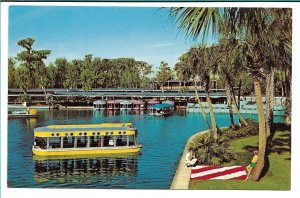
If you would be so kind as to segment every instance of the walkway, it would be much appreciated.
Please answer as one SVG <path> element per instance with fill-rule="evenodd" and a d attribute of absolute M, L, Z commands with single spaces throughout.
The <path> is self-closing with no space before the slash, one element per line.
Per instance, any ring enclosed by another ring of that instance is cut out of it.
<path fill-rule="evenodd" d="M 180 160 L 174 177 L 171 185 L 170 189 L 179 189 L 186 190 L 190 187 L 189 186 L 191 171 L 191 167 L 187 167 L 186 164 L 185 155 L 187 151 L 187 146 L 192 139 L 200 133 L 203 134 L 209 131 L 202 131 L 200 132 L 195 134 L 189 138 L 187 142 L 184 150 Z"/>

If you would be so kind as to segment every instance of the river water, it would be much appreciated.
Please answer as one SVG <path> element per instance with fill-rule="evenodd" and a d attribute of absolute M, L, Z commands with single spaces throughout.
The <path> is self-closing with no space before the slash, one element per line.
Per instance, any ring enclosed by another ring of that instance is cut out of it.
<path fill-rule="evenodd" d="M 87 188 L 110 189 L 169 189 L 179 160 L 184 147 L 188 138 L 199 131 L 206 130 L 202 116 L 198 113 L 188 113 L 180 112 L 168 117 L 154 117 L 147 114 L 135 113 L 128 113 L 124 112 L 119 114 L 101 112 L 90 110 L 39 110 L 40 117 L 27 119 L 8 119 L 8 187 L 21 188 Z M 138 137 L 139 143 L 144 145 L 139 155 L 126 155 L 98 156 L 86 158 L 84 157 L 52 159 L 43 159 L 32 157 L 31 149 L 33 142 L 33 132 L 34 128 L 46 125 L 55 124 L 82 124 L 101 123 L 103 122 L 132 122 L 139 131 Z M 216 119 L 219 127 L 229 126 L 229 116 L 226 114 L 216 114 Z M 257 121 L 257 115 L 244 115 L 244 117 L 251 117 Z M 282 121 L 283 117 L 275 117 L 275 121 Z"/>

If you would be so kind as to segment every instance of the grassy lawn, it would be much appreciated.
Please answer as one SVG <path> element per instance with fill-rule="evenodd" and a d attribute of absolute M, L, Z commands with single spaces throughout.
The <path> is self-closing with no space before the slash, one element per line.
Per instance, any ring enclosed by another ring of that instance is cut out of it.
<path fill-rule="evenodd" d="M 190 180 L 189 189 L 218 190 L 248 190 L 252 189 L 259 190 L 289 190 L 291 185 L 291 165 L 290 142 L 290 130 L 280 128 L 275 131 L 271 147 L 269 151 L 268 160 L 265 166 L 266 170 L 264 170 L 263 177 L 257 182 L 250 181 L 226 180 L 216 180 L 194 181 Z M 246 166 L 251 160 L 252 155 L 251 151 L 253 148 L 258 146 L 258 136 L 252 136 L 232 141 L 230 144 L 233 148 L 236 155 L 236 160 L 225 165 L 242 165 Z"/>

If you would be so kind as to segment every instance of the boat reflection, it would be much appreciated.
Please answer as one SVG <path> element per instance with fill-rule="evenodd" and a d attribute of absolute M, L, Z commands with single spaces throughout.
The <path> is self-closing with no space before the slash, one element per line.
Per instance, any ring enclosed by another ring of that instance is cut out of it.
<path fill-rule="evenodd" d="M 110 182 L 113 180 L 121 180 L 133 178 L 137 175 L 138 168 L 138 164 L 137 155 L 131 155 L 124 155 L 96 156 L 78 156 L 76 157 L 66 156 L 58 158 L 56 157 L 51 157 L 33 156 L 34 166 L 34 178 L 36 182 L 47 182 L 52 181 L 61 183 L 70 182 L 92 183 L 101 182 Z"/>

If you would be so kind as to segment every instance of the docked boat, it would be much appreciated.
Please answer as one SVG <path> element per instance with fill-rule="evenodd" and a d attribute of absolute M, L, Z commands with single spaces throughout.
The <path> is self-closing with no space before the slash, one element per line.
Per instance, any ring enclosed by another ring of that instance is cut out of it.
<path fill-rule="evenodd" d="M 120 110 L 120 102 L 118 101 L 110 100 L 106 102 L 106 106 L 107 104 L 106 109 L 107 110 Z"/>
<path fill-rule="evenodd" d="M 132 109 L 132 101 L 121 100 L 120 102 L 119 100 L 120 104 L 120 110 L 123 111 L 128 111 Z"/>
<path fill-rule="evenodd" d="M 140 151 L 141 147 L 138 143 L 137 136 L 138 131 L 134 127 L 132 123 L 104 123 L 100 124 L 72 125 L 54 125 L 39 127 L 34 130 L 34 144 L 32 148 L 33 155 L 48 156 L 55 156 L 78 155 L 88 155 L 109 154 L 132 153 L 136 153 Z"/>
<path fill-rule="evenodd" d="M 153 105 L 159 104 L 161 103 L 157 100 L 151 100 L 147 102 L 146 109 L 147 109 L 151 108 L 149 107 Z"/>
<path fill-rule="evenodd" d="M 9 115 L 8 113 L 8 118 L 34 118 L 39 116 L 39 114 L 38 114 L 36 109 L 31 109 L 29 108 L 25 110 L 16 110 L 12 111 Z"/>
<path fill-rule="evenodd" d="M 93 104 L 93 110 L 105 110 L 106 108 L 106 101 L 102 100 L 96 100 L 98 101 L 94 101 Z"/>
<path fill-rule="evenodd" d="M 149 107 L 150 111 L 149 110 L 149 115 L 161 116 L 165 116 L 170 115 L 174 113 L 174 105 L 172 104 L 165 103 L 163 104 L 159 104 L 153 105 Z"/>
<path fill-rule="evenodd" d="M 136 110 L 145 110 L 145 102 L 140 100 L 135 100 L 137 101 L 133 101 L 133 108 L 131 109 Z"/>

